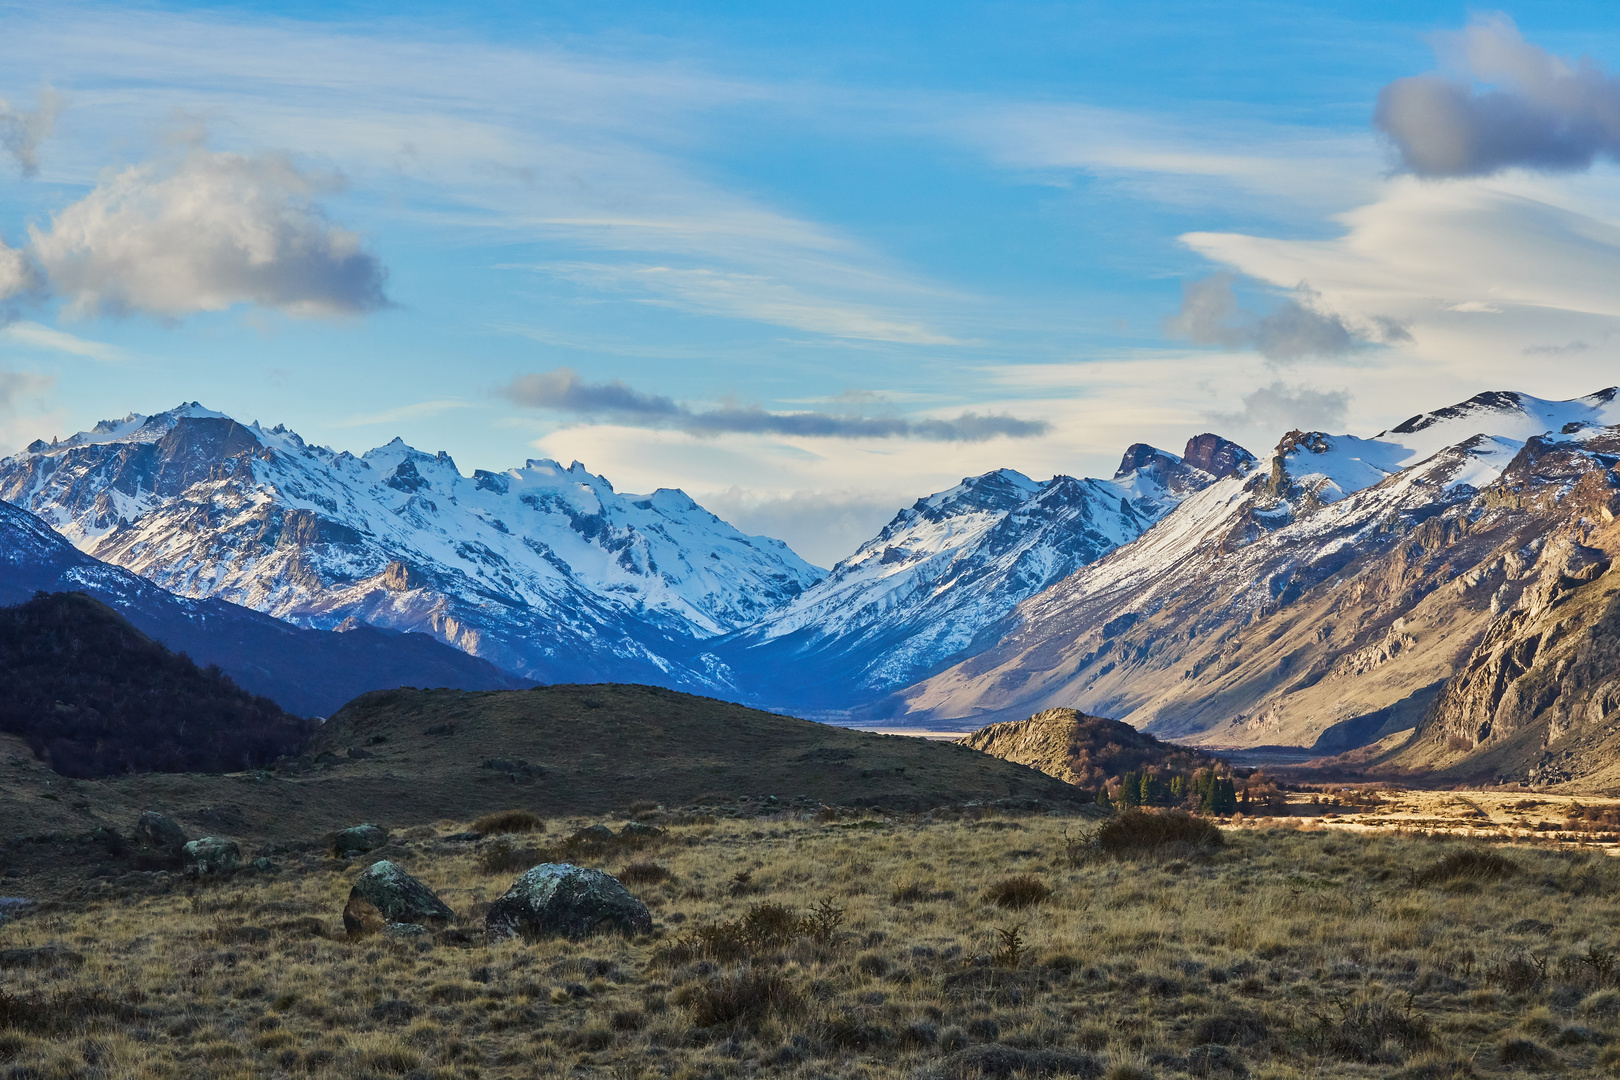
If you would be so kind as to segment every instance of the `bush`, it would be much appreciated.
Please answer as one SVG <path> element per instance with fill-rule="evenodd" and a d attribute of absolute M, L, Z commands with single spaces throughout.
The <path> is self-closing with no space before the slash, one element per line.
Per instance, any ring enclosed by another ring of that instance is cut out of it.
<path fill-rule="evenodd" d="M 640 862 L 627 865 L 617 876 L 621 883 L 641 885 L 657 884 L 671 879 L 672 875 L 665 867 L 652 862 Z"/>
<path fill-rule="evenodd" d="M 1161 813 L 1150 813 L 1138 810 L 1128 810 L 1117 814 L 1101 825 L 1092 841 L 1101 852 L 1117 856 L 1153 851 L 1171 847 L 1215 848 L 1224 845 L 1224 837 L 1220 829 L 1211 822 L 1178 810 Z"/>
<path fill-rule="evenodd" d="M 1019 909 L 1036 905 L 1051 897 L 1051 889 L 1033 875 L 1024 874 L 1005 878 L 992 884 L 986 891 L 985 898 L 996 905 L 1006 908 Z"/>
<path fill-rule="evenodd" d="M 518 809 L 513 809 L 494 813 L 478 818 L 473 824 L 473 830 L 481 836 L 515 833 L 543 832 L 545 827 L 542 819 L 530 811 Z"/>
<path fill-rule="evenodd" d="M 1490 848 L 1471 848 L 1451 853 L 1413 875 L 1414 883 L 1420 885 L 1448 884 L 1454 882 L 1481 882 L 1501 880 L 1519 873 L 1517 865 Z"/>

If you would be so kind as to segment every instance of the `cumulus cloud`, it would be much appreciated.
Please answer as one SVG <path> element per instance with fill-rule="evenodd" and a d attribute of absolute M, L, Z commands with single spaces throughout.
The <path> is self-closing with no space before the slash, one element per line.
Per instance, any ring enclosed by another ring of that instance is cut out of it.
<path fill-rule="evenodd" d="M 597 417 L 632 426 L 674 428 L 702 436 L 732 433 L 821 438 L 904 438 L 956 442 L 979 442 L 998 437 L 1023 438 L 1044 434 L 1049 426 L 1043 421 L 1024 420 L 1007 415 L 964 412 L 952 419 L 909 419 L 811 411 L 787 413 L 769 412 L 758 407 L 727 405 L 712 409 L 695 409 L 666 397 L 643 393 L 618 380 L 586 384 L 572 368 L 558 368 L 552 372 L 523 374 L 499 391 L 509 401 L 524 406 Z"/>
<path fill-rule="evenodd" d="M 1525 41 L 1513 21 L 1502 14 L 1476 18 L 1464 31 L 1441 38 L 1441 50 L 1457 57 L 1461 78 L 1435 74 L 1398 79 L 1380 90 L 1373 123 L 1391 140 L 1404 169 L 1424 177 L 1483 176 L 1516 166 L 1548 171 L 1586 170 L 1597 157 L 1620 158 L 1620 81 L 1590 60 L 1567 61 Z"/>
<path fill-rule="evenodd" d="M 39 161 L 38 153 L 41 142 L 51 134 L 60 105 L 59 96 L 48 86 L 41 90 L 34 110 L 25 112 L 16 109 L 0 98 L 0 144 L 14 161 L 24 177 L 31 177 L 37 174 Z"/>
<path fill-rule="evenodd" d="M 105 178 L 88 196 L 57 214 L 47 232 L 32 227 L 29 252 L 73 315 L 145 313 L 171 319 L 248 302 L 303 317 L 360 314 L 386 307 L 384 266 L 362 247 L 360 236 L 331 223 L 314 199 L 339 187 L 338 177 L 304 170 L 282 155 L 246 156 L 194 147 L 173 160 L 133 166 Z"/>
<path fill-rule="evenodd" d="M 1240 309 L 1233 287 L 1237 275 L 1222 271 L 1204 279 L 1185 283 L 1180 311 L 1166 321 L 1167 332 L 1200 345 L 1213 345 L 1231 349 L 1254 349 L 1271 361 L 1286 362 L 1311 357 L 1337 357 L 1369 343 L 1389 344 L 1410 339 L 1410 333 L 1401 321 L 1378 315 L 1358 325 L 1320 307 L 1320 296 L 1303 283 L 1295 288 L 1294 295 L 1265 315 Z"/>
<path fill-rule="evenodd" d="M 1243 396 L 1243 410 L 1231 413 L 1212 412 L 1207 415 L 1212 422 L 1232 428 L 1250 428 L 1280 434 L 1292 429 L 1332 431 L 1343 430 L 1352 395 L 1346 390 L 1325 391 L 1304 387 L 1292 387 L 1278 380 Z"/>

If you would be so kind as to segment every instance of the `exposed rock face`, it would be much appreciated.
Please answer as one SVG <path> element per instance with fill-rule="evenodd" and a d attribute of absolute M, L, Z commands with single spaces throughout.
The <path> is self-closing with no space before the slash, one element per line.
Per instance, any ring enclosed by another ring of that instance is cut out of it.
<path fill-rule="evenodd" d="M 137 824 L 135 831 L 137 841 L 161 855 L 178 858 L 189 840 L 180 826 L 165 814 L 150 810 L 143 813 Z"/>
<path fill-rule="evenodd" d="M 1417 727 L 1447 682 L 1476 661 L 1476 647 L 1489 640 L 1470 685 L 1493 686 L 1545 645 L 1507 647 L 1511 628 L 1493 625 L 1505 611 L 1555 609 L 1593 582 L 1620 547 L 1613 520 L 1602 515 L 1619 496 L 1620 395 L 1607 391 L 1563 403 L 1516 394 L 1487 394 L 1366 439 L 1315 432 L 1291 432 L 1262 467 L 1218 481 L 1183 502 L 1148 532 L 1021 605 L 1010 628 L 991 648 L 904 691 L 901 718 L 926 725 L 973 717 L 1013 720 L 1059 705 L 1115 717 L 1162 737 L 1209 746 L 1296 745 L 1334 753 Z M 1457 735 L 1482 728 L 1481 705 L 1463 722 L 1458 704 L 1447 705 Z M 1568 550 L 1542 566 L 1544 545 Z M 1507 716 L 1491 705 L 1496 731 Z"/>
<path fill-rule="evenodd" d="M 239 846 L 232 840 L 213 837 L 205 837 L 185 844 L 182 850 L 183 869 L 190 876 L 213 876 L 227 874 L 239 868 L 241 864 L 241 854 Z"/>
<path fill-rule="evenodd" d="M 374 864 L 357 876 L 344 912 L 345 927 L 356 936 L 381 930 L 386 924 L 409 923 L 442 926 L 453 917 L 453 911 L 423 883 L 390 861 L 383 860 Z"/>
<path fill-rule="evenodd" d="M 989 755 L 1025 765 L 1073 784 L 1093 788 L 1126 772 L 1156 767 L 1186 774 L 1216 761 L 1207 755 L 1163 742 L 1118 721 L 1088 715 L 1072 709 L 1049 709 L 1025 720 L 996 723 L 972 732 L 961 743 Z"/>
<path fill-rule="evenodd" d="M 386 845 L 389 839 L 389 833 L 378 825 L 367 823 L 339 831 L 334 837 L 333 852 L 338 855 L 363 854 Z"/>
<path fill-rule="evenodd" d="M 604 932 L 635 934 L 651 932 L 652 922 L 648 908 L 627 891 L 621 883 L 603 871 L 564 864 L 545 864 L 535 867 L 520 877 L 504 895 L 494 902 L 485 920 L 490 939 L 566 937 L 580 938 Z"/>

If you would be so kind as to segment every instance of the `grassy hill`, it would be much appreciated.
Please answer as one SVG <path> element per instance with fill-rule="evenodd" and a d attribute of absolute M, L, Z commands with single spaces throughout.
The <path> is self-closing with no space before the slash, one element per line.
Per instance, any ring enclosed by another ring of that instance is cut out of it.
<path fill-rule="evenodd" d="M 366 694 L 344 707 L 324 725 L 305 755 L 320 767 L 375 784 L 380 776 L 410 775 L 410 798 L 461 813 L 461 802 L 518 803 L 544 813 L 602 811 L 644 801 L 676 806 L 741 795 L 915 811 L 974 799 L 1029 798 L 1074 802 L 1073 790 L 1035 771 L 948 743 L 838 728 L 655 687 L 604 683 L 501 692 L 399 689 Z M 353 761 L 351 748 L 369 756 Z"/>
<path fill-rule="evenodd" d="M 225 775 L 147 774 L 78 781 L 51 773 L 17 740 L 0 737 L 0 816 L 11 835 L 84 835 L 102 825 L 127 832 L 145 808 L 170 812 L 191 835 L 220 834 L 257 844 L 315 840 L 333 829 L 372 820 L 396 829 L 521 807 L 548 817 L 623 814 L 636 803 L 676 806 L 730 803 L 746 795 L 752 808 L 774 795 L 778 806 L 806 798 L 815 803 L 916 811 L 973 800 L 1040 799 L 1056 805 L 1076 805 L 1076 790 L 1036 771 L 951 744 L 837 728 L 662 689 L 629 685 L 597 685 L 496 692 L 402 689 L 365 694 L 328 720 L 303 756 L 261 771 Z"/>

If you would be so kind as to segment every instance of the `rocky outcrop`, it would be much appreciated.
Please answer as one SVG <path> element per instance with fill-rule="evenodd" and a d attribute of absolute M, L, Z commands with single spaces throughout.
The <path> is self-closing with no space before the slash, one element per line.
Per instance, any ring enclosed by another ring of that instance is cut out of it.
<path fill-rule="evenodd" d="M 412 924 L 443 927 L 453 916 L 453 911 L 425 884 L 392 862 L 383 859 L 369 867 L 356 878 L 343 914 L 346 930 L 355 937 L 383 930 L 390 924 Z"/>
<path fill-rule="evenodd" d="M 1074 785 L 1093 788 L 1124 773 L 1163 770 L 1189 774 L 1199 768 L 1219 763 L 1207 754 L 1168 744 L 1118 721 L 1088 715 L 1072 709 L 1049 709 L 1025 720 L 994 723 L 962 738 L 962 745 L 1002 759 L 1025 765 Z"/>
<path fill-rule="evenodd" d="M 205 837 L 185 844 L 182 850 L 182 862 L 185 873 L 190 876 L 203 877 L 224 875 L 233 872 L 241 866 L 241 854 L 239 846 L 232 840 L 214 837 Z"/>
<path fill-rule="evenodd" d="M 535 867 L 518 879 L 505 894 L 495 901 L 485 918 L 489 938 L 496 941 L 517 937 L 531 939 L 557 937 L 581 938 L 605 932 L 632 934 L 650 933 L 653 924 L 647 907 L 628 892 L 622 884 L 602 870 L 550 863 Z"/>
<path fill-rule="evenodd" d="M 375 824 L 366 823 L 342 830 L 335 834 L 332 845 L 333 852 L 337 857 L 363 854 L 380 848 L 388 843 L 389 835 L 386 830 Z"/>
<path fill-rule="evenodd" d="M 142 814 L 135 828 L 135 836 L 138 842 L 160 856 L 179 859 L 188 841 L 186 834 L 174 820 L 161 812 L 148 810 Z"/>

